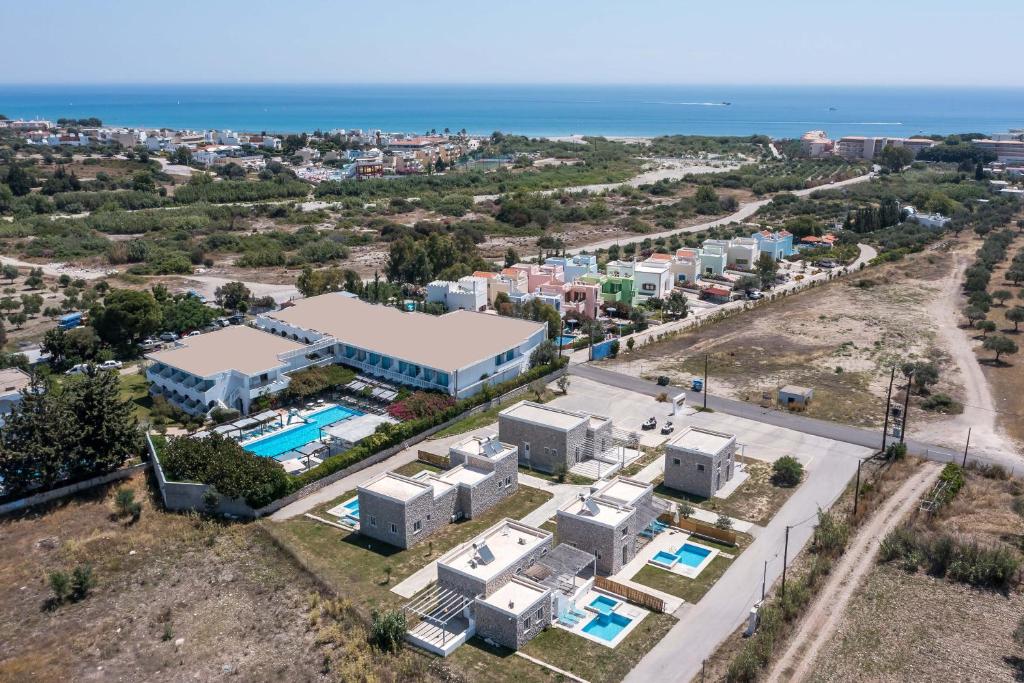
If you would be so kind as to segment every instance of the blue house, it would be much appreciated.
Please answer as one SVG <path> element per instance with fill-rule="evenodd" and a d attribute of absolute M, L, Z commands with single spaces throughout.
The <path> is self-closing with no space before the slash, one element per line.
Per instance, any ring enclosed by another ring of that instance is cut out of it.
<path fill-rule="evenodd" d="M 565 282 L 572 282 L 581 277 L 586 276 L 598 276 L 598 264 L 596 255 L 585 255 L 581 254 L 579 255 L 564 257 L 548 257 L 545 261 L 545 265 L 560 266 L 563 268 Z"/>
<path fill-rule="evenodd" d="M 757 240 L 760 252 L 769 254 L 777 261 L 794 254 L 796 250 L 794 246 L 792 233 L 785 230 L 774 231 L 768 230 L 763 230 L 750 235 L 753 239 Z"/>

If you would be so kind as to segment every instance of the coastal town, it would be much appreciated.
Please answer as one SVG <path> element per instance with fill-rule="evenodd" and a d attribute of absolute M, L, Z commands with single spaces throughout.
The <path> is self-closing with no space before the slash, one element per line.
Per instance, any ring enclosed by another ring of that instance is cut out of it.
<path fill-rule="evenodd" d="M 93 120 L 0 119 L 0 235 L 4 295 L 0 302 L 0 531 L 12 553 L 0 564 L 8 606 L 0 625 L 0 678 L 328 680 L 648 681 L 1011 679 L 1020 668 L 1002 653 L 1020 651 L 1024 517 L 1018 326 L 1024 319 L 1024 129 L 916 137 L 839 136 L 818 129 L 790 139 L 763 136 L 539 137 L 433 129 L 419 133 L 339 128 L 301 133 L 118 127 Z M 902 659 L 865 670 L 865 638 L 899 649 Z M 973 632 L 955 644 L 938 618 L 953 603 Z M 80 637 L 74 658 L 58 661 L 45 651 Z M 883 592 L 915 604 L 878 604 Z"/>

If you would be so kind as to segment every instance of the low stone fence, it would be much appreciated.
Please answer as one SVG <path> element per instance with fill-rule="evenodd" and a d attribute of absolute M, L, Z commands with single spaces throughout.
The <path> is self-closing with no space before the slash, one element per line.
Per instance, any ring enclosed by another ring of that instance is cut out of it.
<path fill-rule="evenodd" d="M 0 505 L 0 515 L 3 515 L 70 496 L 78 492 L 130 477 L 138 472 L 143 471 L 149 467 L 149 463 L 145 462 L 116 470 L 103 475 L 84 480 L 8 502 Z"/>

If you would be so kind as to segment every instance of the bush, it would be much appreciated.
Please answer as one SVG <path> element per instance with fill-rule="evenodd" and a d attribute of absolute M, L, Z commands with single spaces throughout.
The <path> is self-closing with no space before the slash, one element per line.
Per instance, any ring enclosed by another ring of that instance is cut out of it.
<path fill-rule="evenodd" d="M 719 529 L 726 530 L 731 530 L 733 527 L 733 522 L 731 518 L 724 514 L 720 514 L 717 518 L 715 522 L 715 527 Z"/>
<path fill-rule="evenodd" d="M 48 582 L 53 594 L 53 601 L 58 604 L 62 603 L 69 597 L 71 590 L 71 582 L 69 577 L 66 572 L 58 570 L 50 573 L 48 577 Z"/>
<path fill-rule="evenodd" d="M 373 611 L 372 616 L 371 634 L 370 641 L 385 652 L 395 652 L 400 648 L 407 626 L 405 614 L 402 610 L 397 609 L 384 612 Z"/>
<path fill-rule="evenodd" d="M 825 555 L 834 557 L 842 554 L 849 537 L 849 525 L 830 511 L 818 511 L 818 523 L 814 530 L 812 545 L 815 552 Z"/>
<path fill-rule="evenodd" d="M 77 566 L 73 570 L 71 578 L 71 597 L 76 601 L 84 599 L 95 586 L 95 579 L 91 565 L 86 564 Z"/>
<path fill-rule="evenodd" d="M 938 393 L 928 397 L 921 404 L 921 409 L 948 414 L 959 414 L 963 412 L 963 406 L 946 394 Z"/>
<path fill-rule="evenodd" d="M 436 392 L 417 391 L 404 398 L 389 405 L 388 410 L 389 415 L 403 421 L 418 419 L 430 419 L 442 413 L 452 407 L 455 403 L 455 399 L 449 395 Z"/>
<path fill-rule="evenodd" d="M 906 455 L 907 449 L 905 444 L 897 442 L 888 445 L 885 452 L 885 457 L 890 460 L 902 460 Z"/>
<path fill-rule="evenodd" d="M 214 423 L 219 425 L 234 421 L 240 417 L 240 411 L 233 409 L 220 407 L 218 406 L 211 411 L 210 416 Z"/>
<path fill-rule="evenodd" d="M 212 486 L 218 493 L 229 498 L 243 499 L 250 507 L 259 508 L 286 494 L 289 488 L 288 477 L 278 463 L 271 458 L 259 457 L 246 451 L 234 441 L 215 434 L 203 438 L 179 437 L 170 439 L 160 456 L 160 462 L 168 479 L 179 481 L 194 481 Z"/>
<path fill-rule="evenodd" d="M 118 516 L 121 518 L 131 516 L 133 521 L 137 521 L 141 513 L 141 504 L 135 501 L 135 495 L 133 490 L 129 488 L 124 487 L 117 489 L 115 496 L 115 508 Z"/>
<path fill-rule="evenodd" d="M 803 474 L 803 467 L 801 463 L 791 456 L 782 456 L 773 463 L 772 483 L 777 486 L 784 487 L 794 487 L 801 481 Z"/>

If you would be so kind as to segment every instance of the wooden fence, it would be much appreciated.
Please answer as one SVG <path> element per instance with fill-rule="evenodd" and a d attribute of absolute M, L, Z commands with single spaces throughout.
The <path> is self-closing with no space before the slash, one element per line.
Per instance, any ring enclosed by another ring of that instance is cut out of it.
<path fill-rule="evenodd" d="M 439 455 L 422 450 L 418 450 L 417 459 L 424 463 L 438 467 L 442 469 L 447 469 L 452 465 L 449 457 L 445 455 Z"/>
<path fill-rule="evenodd" d="M 657 612 L 663 613 L 667 611 L 665 601 L 657 596 L 651 595 L 632 586 L 619 583 L 605 577 L 595 576 L 595 586 L 599 588 L 616 594 L 633 603 Z"/>
<path fill-rule="evenodd" d="M 733 546 L 737 546 L 737 536 L 735 531 L 722 529 L 710 524 L 687 518 L 681 518 L 676 522 L 671 514 L 666 513 L 659 516 L 659 521 L 672 525 L 696 535 L 703 536 L 713 540 Z"/>

